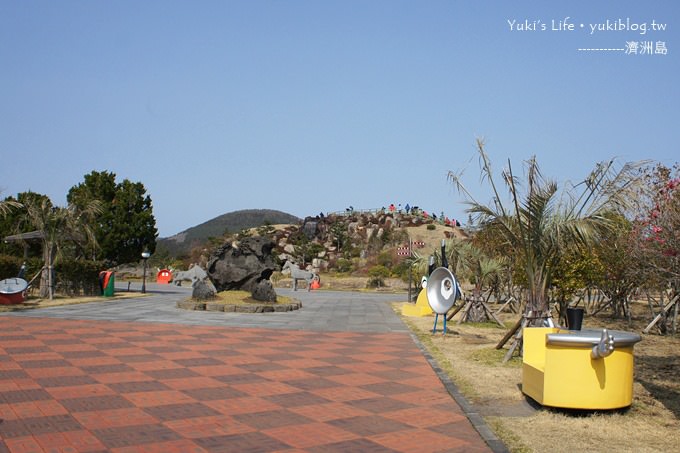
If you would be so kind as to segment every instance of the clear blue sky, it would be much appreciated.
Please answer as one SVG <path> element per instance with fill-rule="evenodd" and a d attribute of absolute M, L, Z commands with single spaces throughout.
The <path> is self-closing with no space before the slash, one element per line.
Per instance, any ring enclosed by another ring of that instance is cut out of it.
<path fill-rule="evenodd" d="M 92 170 L 113 171 L 119 180 L 142 181 L 152 197 L 160 236 L 168 236 L 232 210 L 252 208 L 278 209 L 301 217 L 348 207 L 373 208 L 406 202 L 465 221 L 465 204 L 446 178 L 447 172 L 466 168 L 467 183 L 483 198 L 474 145 L 476 137 L 486 137 L 487 150 L 498 170 L 511 158 L 514 168 L 535 154 L 545 175 L 561 181 L 583 177 L 597 161 L 655 159 L 669 166 L 678 161 L 680 136 L 680 3 L 676 1 L 423 1 L 235 1 L 16 1 L 0 0 L 0 188 L 2 197 L 29 190 L 49 195 L 56 204 L 64 205 L 67 191 Z M 578 48 L 627 48 L 627 42 L 652 42 L 654 51 L 665 48 L 667 54 L 638 55 L 619 51 L 582 51 Z M 591 31 L 591 24 L 618 23 L 620 18 L 629 30 Z M 536 31 L 510 30 L 513 19 L 516 24 L 541 20 Z M 551 30 L 568 15 L 574 31 Z M 651 30 L 652 22 L 666 24 L 666 30 Z"/>

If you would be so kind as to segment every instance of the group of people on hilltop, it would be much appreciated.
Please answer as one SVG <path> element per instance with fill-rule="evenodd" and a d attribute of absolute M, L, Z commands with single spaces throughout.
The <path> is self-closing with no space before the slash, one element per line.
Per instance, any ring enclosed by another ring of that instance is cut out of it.
<path fill-rule="evenodd" d="M 387 210 L 391 213 L 396 213 L 394 212 L 402 213 L 402 211 L 404 211 L 408 214 L 416 214 L 419 212 L 419 208 L 416 206 L 412 207 L 407 203 L 403 209 L 401 204 L 398 204 L 396 207 L 394 203 L 391 203 L 388 208 Z M 382 210 L 385 211 L 385 209 L 383 206 Z"/>
<path fill-rule="evenodd" d="M 382 209 L 383 212 L 387 211 L 391 213 L 400 213 L 405 212 L 406 214 L 417 215 L 423 215 L 426 217 L 430 216 L 424 211 L 417 206 L 412 207 L 407 203 L 403 209 L 401 204 L 396 205 L 392 202 L 387 209 L 384 206 Z M 432 218 L 436 219 L 436 215 Z"/>
<path fill-rule="evenodd" d="M 461 227 L 460 223 L 454 219 L 450 219 L 444 215 L 443 211 L 439 217 L 434 213 L 429 214 L 428 212 L 423 210 L 416 206 L 412 207 L 407 203 L 403 209 L 401 204 L 396 205 L 392 203 L 388 206 L 387 211 L 391 213 L 401 213 L 405 210 L 406 214 L 417 215 L 421 215 L 426 218 L 431 218 L 435 221 L 439 220 L 440 223 L 449 226 L 454 226 Z M 383 207 L 382 210 L 384 212 L 387 210 Z"/>
<path fill-rule="evenodd" d="M 419 215 L 425 218 L 432 218 L 432 220 L 437 221 L 444 225 L 455 227 L 455 226 L 459 227 L 462 225 L 457 220 L 446 217 L 442 211 L 439 217 L 433 213 L 429 213 L 421 209 L 417 206 L 411 206 L 407 203 L 403 208 L 400 203 L 396 205 L 394 203 L 390 203 L 386 209 L 384 206 L 379 211 L 383 213 L 389 212 L 390 213 L 398 213 L 400 214 L 404 212 L 411 215 Z M 354 206 L 350 206 L 345 209 L 346 214 L 354 214 Z"/>

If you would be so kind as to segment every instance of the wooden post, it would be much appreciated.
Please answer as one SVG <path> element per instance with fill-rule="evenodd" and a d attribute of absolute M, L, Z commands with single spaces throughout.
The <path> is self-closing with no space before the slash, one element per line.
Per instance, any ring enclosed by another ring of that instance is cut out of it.
<path fill-rule="evenodd" d="M 493 318 L 497 323 L 500 327 L 504 328 L 505 326 L 496 316 L 487 305 L 484 301 L 480 301 L 487 315 L 487 317 Z"/>
<path fill-rule="evenodd" d="M 662 310 L 643 331 L 643 333 L 648 334 L 652 327 L 657 324 L 657 323 L 673 306 L 677 304 L 679 297 L 680 299 L 680 294 L 677 294 Z"/>
<path fill-rule="evenodd" d="M 523 345 L 523 329 L 529 325 L 532 320 L 541 319 L 545 321 L 546 320 L 551 327 L 553 324 L 552 319 L 549 311 L 535 316 L 534 315 L 533 311 L 530 310 L 529 312 L 523 315 L 513 327 L 496 346 L 496 349 L 501 349 L 510 338 L 514 337 L 513 343 L 511 344 L 510 348 L 504 357 L 502 363 L 506 363 L 512 356 L 515 351 Z"/>
<path fill-rule="evenodd" d="M 463 312 L 457 323 L 457 324 L 461 324 L 462 322 L 466 320 L 469 311 L 472 304 L 472 299 L 468 299 L 465 304 Z"/>
<path fill-rule="evenodd" d="M 496 349 L 501 349 L 507 342 L 517 331 L 522 325 L 525 318 L 526 317 L 522 316 L 518 320 L 515 325 L 511 328 L 496 346 Z M 531 313 L 530 311 L 529 314 Z"/>
<path fill-rule="evenodd" d="M 512 312 L 515 313 L 518 311 L 514 309 L 514 304 L 515 300 L 513 295 L 496 311 L 496 315 L 502 312 L 506 307 L 509 307 Z"/>
<path fill-rule="evenodd" d="M 505 363 L 511 359 L 513 355 L 515 350 L 521 346 L 523 342 L 523 329 L 527 326 L 529 318 L 525 315 L 521 320 L 520 328 L 516 329 L 516 333 L 515 338 L 511 346 L 508 351 L 503 358 L 502 363 Z M 531 312 L 529 312 L 530 317 Z"/>
<path fill-rule="evenodd" d="M 464 304 L 462 300 L 461 302 L 451 313 L 447 315 L 446 320 L 449 321 L 465 306 L 465 302 Z"/>
<path fill-rule="evenodd" d="M 680 304 L 676 302 L 676 304 L 674 306 L 674 311 L 672 323 L 672 333 L 675 334 L 677 333 L 677 319 L 679 306 Z"/>
<path fill-rule="evenodd" d="M 53 301 L 54 295 L 54 284 L 53 267 L 50 261 L 50 265 L 48 267 L 48 283 L 49 299 Z"/>

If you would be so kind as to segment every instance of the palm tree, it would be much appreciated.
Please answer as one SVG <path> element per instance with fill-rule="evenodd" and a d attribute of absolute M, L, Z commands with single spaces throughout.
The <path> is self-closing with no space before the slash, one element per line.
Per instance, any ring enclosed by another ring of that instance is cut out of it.
<path fill-rule="evenodd" d="M 625 211 L 633 199 L 632 194 L 638 178 L 634 172 L 640 164 L 627 163 L 617 172 L 612 161 L 600 164 L 579 184 L 567 186 L 561 194 L 557 183 L 542 176 L 535 156 L 526 163 L 526 188 L 522 189 L 509 161 L 508 166 L 502 173 L 502 180 L 509 193 L 509 202 L 504 202 L 492 172 L 491 163 L 484 149 L 484 141 L 478 138 L 477 147 L 480 158 L 482 179 L 487 181 L 491 188 L 493 197 L 492 203 L 486 204 L 477 201 L 462 183 L 460 173 L 448 172 L 448 178 L 465 197 L 469 206 L 468 211 L 482 227 L 494 232 L 509 249 L 515 262 L 523 264 L 528 288 L 527 315 L 530 311 L 534 317 L 545 318 L 549 317 L 548 294 L 553 269 L 563 250 L 573 246 L 587 247 L 596 242 L 601 232 L 611 226 L 606 213 L 613 211 Z"/>
<path fill-rule="evenodd" d="M 467 277 L 469 281 L 475 285 L 475 289 L 481 290 L 484 285 L 491 284 L 494 278 L 498 277 L 507 267 L 504 259 L 500 256 L 489 256 L 485 252 L 468 240 L 462 240 L 457 238 L 453 238 L 446 241 L 447 260 L 450 264 L 451 271 L 458 277 Z"/>
<path fill-rule="evenodd" d="M 22 207 L 23 205 L 20 203 L 14 200 L 10 199 L 6 199 L 4 200 L 0 200 L 0 216 L 4 216 L 10 213 L 13 209 L 17 209 Z"/>
<path fill-rule="evenodd" d="M 47 196 L 30 197 L 24 205 L 25 211 L 22 221 L 38 232 L 42 242 L 44 265 L 41 277 L 40 292 L 40 297 L 48 297 L 52 299 L 54 295 L 53 267 L 56 260 L 61 254 L 66 243 L 70 243 L 82 248 L 84 244 L 96 244 L 92 228 L 89 225 L 89 220 L 100 211 L 100 203 L 96 201 L 89 202 L 85 208 L 81 209 L 72 204 L 66 207 L 54 207 Z"/>

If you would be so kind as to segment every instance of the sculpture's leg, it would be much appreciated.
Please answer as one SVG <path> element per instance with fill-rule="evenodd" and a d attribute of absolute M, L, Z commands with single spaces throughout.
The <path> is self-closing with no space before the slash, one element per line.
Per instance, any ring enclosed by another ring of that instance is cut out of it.
<path fill-rule="evenodd" d="M 444 314 L 443 317 L 443 335 L 446 335 L 447 331 L 446 318 L 446 314 Z"/>
<path fill-rule="evenodd" d="M 438 318 L 438 314 L 435 314 L 435 318 L 434 322 L 433 329 L 432 333 L 434 334 L 436 333 L 436 329 Z"/>

